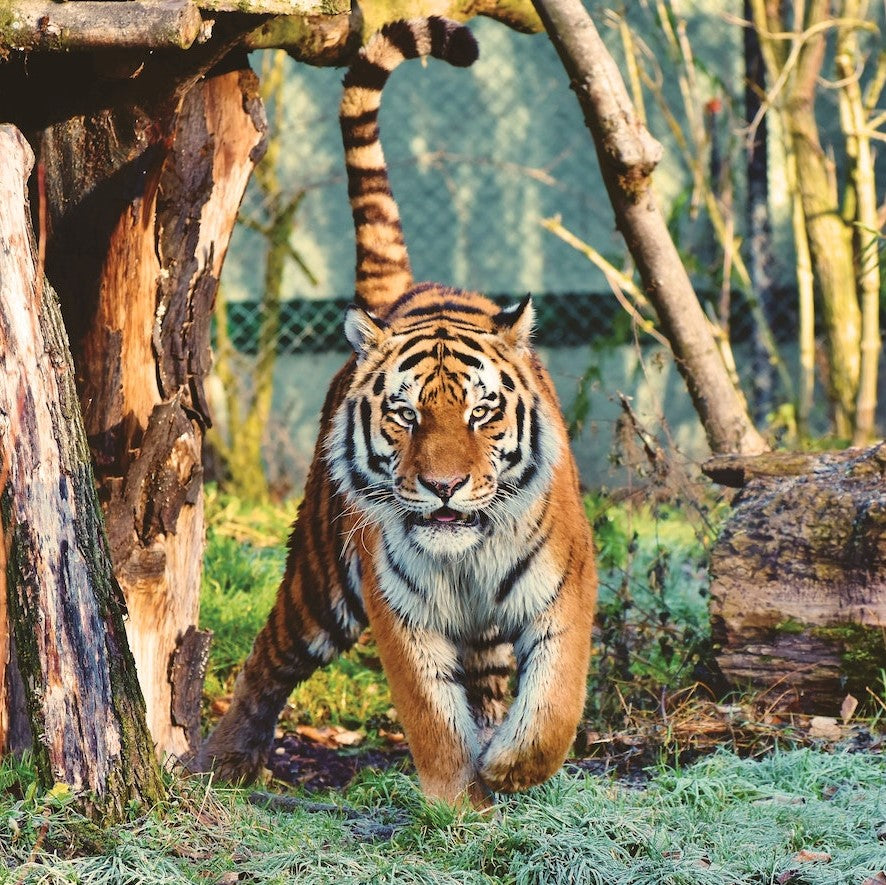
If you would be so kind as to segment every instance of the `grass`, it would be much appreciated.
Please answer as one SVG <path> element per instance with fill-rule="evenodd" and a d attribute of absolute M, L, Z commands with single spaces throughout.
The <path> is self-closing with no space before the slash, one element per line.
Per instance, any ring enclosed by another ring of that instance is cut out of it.
<path fill-rule="evenodd" d="M 207 537 L 201 598 L 201 627 L 211 629 L 214 633 L 205 689 L 210 704 L 230 693 L 238 667 L 246 657 L 273 604 L 285 563 L 284 542 L 295 514 L 295 505 L 264 504 L 252 506 L 210 487 L 207 491 Z M 381 667 L 371 643 L 362 640 L 348 653 L 315 674 L 292 693 L 284 720 L 318 726 L 329 724 L 354 728 L 384 717 L 391 708 L 391 700 Z"/>
<path fill-rule="evenodd" d="M 168 805 L 99 835 L 62 800 L 34 795 L 27 765 L 0 768 L 0 881 L 22 883 L 130 883 L 134 885 L 201 882 L 310 883 L 471 883 L 642 885 L 757 885 L 788 882 L 792 885 L 860 885 L 886 867 L 886 759 L 876 755 L 827 754 L 802 748 L 751 761 L 721 751 L 686 769 L 659 767 L 643 792 L 606 780 L 563 772 L 545 786 L 503 800 L 491 816 L 426 804 L 412 779 L 400 773 L 366 773 L 342 795 L 330 798 L 348 814 L 301 805 L 290 811 L 270 811 L 247 803 L 243 791 L 210 789 L 200 780 L 173 780 Z M 390 838 L 372 839 L 366 822 L 389 824 Z"/>
<path fill-rule="evenodd" d="M 39 796 L 28 760 L 0 764 L 0 883 L 159 885 L 165 883 L 467 883 L 650 885 L 874 885 L 886 864 L 886 760 L 882 755 L 779 748 L 759 758 L 746 758 L 722 749 L 687 767 L 656 763 L 643 790 L 569 769 L 527 794 L 503 798 L 491 816 L 425 803 L 413 778 L 397 771 L 363 771 L 347 790 L 326 797 L 326 807 L 299 798 L 293 811 L 270 810 L 250 804 L 244 791 L 216 788 L 201 780 L 170 776 L 169 800 L 148 813 L 134 811 L 130 823 L 102 832 L 78 815 L 66 794 Z M 623 728 L 640 735 L 647 714 L 668 740 L 689 741 L 679 729 L 707 729 L 700 701 L 686 699 L 706 650 L 705 537 L 677 513 L 662 508 L 612 509 L 588 500 L 600 547 L 601 611 L 586 728 Z M 293 510 L 268 504 L 253 508 L 209 489 L 209 517 L 202 620 L 216 632 L 207 687 L 211 700 L 222 701 L 273 601 L 285 557 L 282 544 Z M 387 714 L 391 701 L 372 644 L 367 641 L 298 688 L 289 702 L 290 721 L 361 727 L 372 736 L 373 721 Z M 715 735 L 736 745 L 734 722 Z M 679 753 L 658 753 L 658 760 L 681 758 Z"/>

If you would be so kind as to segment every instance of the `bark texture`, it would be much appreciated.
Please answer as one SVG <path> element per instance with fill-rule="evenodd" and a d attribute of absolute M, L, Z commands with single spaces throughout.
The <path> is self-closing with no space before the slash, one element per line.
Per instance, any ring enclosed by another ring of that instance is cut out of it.
<path fill-rule="evenodd" d="M 136 47 L 153 49 L 166 48 L 185 49 L 191 46 L 202 32 L 203 24 L 197 5 L 186 0 L 128 0 L 122 3 L 115 0 L 92 0 L 88 3 L 60 3 L 49 0 L 15 0 L 7 6 L 8 14 L 0 17 L 0 45 L 17 50 L 37 50 L 120 49 Z"/>
<path fill-rule="evenodd" d="M 711 460 L 703 469 L 716 481 L 743 489 L 712 554 L 712 623 L 721 669 L 733 683 L 770 689 L 783 705 L 833 715 L 847 690 L 863 698 L 866 686 L 875 687 L 881 667 L 886 666 L 886 445 L 827 454 L 778 453 L 754 458 L 723 458 Z"/>
<path fill-rule="evenodd" d="M 44 787 L 60 782 L 79 795 L 86 810 L 101 820 L 121 819 L 132 801 L 154 803 L 163 793 L 134 664 L 127 645 L 123 622 L 124 602 L 112 569 L 75 389 L 72 362 L 55 293 L 44 281 L 36 260 L 25 189 L 34 155 L 18 130 L 0 126 L 0 153 L 4 158 L 0 183 L 0 475 L 0 498 L 6 566 L 5 596 L 33 728 L 35 761 Z M 0 744 L 16 743 L 12 724 L 7 722 Z"/>
<path fill-rule="evenodd" d="M 648 298 L 652 302 L 703 425 L 710 447 L 716 453 L 735 452 L 749 454 L 763 452 L 768 447 L 749 419 L 746 402 L 733 384 L 651 189 L 651 175 L 663 152 L 636 115 L 619 71 L 580 0 L 532 0 L 571 80 L 595 145 L 603 177 L 615 214 L 616 222 L 637 265 Z"/>
<path fill-rule="evenodd" d="M 185 714 L 181 691 L 174 705 L 172 664 L 184 635 L 197 623 L 204 530 L 201 449 L 203 431 L 210 422 L 203 384 L 210 367 L 209 327 L 220 270 L 246 181 L 261 151 L 265 123 L 253 73 L 240 67 L 208 77 L 186 91 L 179 107 L 170 109 L 171 88 L 160 107 L 125 103 L 68 118 L 43 130 L 40 157 L 45 165 L 50 226 L 47 259 L 49 275 L 57 284 L 74 346 L 80 396 L 107 525 L 112 559 L 129 608 L 128 634 L 147 704 L 149 725 L 160 754 L 187 755 L 199 715 L 199 696 Z"/>

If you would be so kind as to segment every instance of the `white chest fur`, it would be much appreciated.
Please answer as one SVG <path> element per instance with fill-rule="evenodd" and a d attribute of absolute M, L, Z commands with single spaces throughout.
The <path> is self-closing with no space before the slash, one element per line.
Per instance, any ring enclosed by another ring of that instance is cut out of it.
<path fill-rule="evenodd" d="M 375 555 L 376 568 L 381 592 L 393 610 L 413 627 L 440 633 L 454 640 L 479 636 L 496 626 L 502 635 L 516 634 L 546 608 L 557 592 L 561 578 L 560 569 L 530 518 L 513 525 L 510 531 L 498 530 L 458 557 L 432 556 L 414 545 L 399 526 L 387 527 L 381 536 Z"/>

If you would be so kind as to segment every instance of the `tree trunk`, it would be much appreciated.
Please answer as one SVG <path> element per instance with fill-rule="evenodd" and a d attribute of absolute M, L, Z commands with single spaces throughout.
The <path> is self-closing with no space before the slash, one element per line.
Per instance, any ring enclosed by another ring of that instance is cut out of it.
<path fill-rule="evenodd" d="M 747 146 L 746 171 L 747 196 L 746 200 L 747 262 L 751 285 L 751 294 L 759 300 L 761 312 L 772 329 L 778 321 L 775 312 L 776 304 L 772 273 L 772 238 L 769 207 L 768 154 L 768 126 L 764 115 Z M 752 349 L 753 418 L 758 425 L 763 425 L 776 406 L 775 390 L 777 378 L 775 368 L 759 327 L 754 325 Z M 744 100 L 745 120 L 749 124 L 757 118 L 765 91 L 765 67 L 756 30 L 750 26 L 743 29 L 743 49 L 745 76 Z M 744 16 L 749 21 L 752 17 L 751 0 L 744 0 Z"/>
<path fill-rule="evenodd" d="M 6 580 L 3 588 L 33 728 L 35 762 L 44 788 L 61 781 L 78 796 L 85 810 L 103 822 L 122 818 L 132 802 L 152 804 L 162 797 L 163 789 L 146 724 L 144 705 L 123 625 L 123 599 L 113 574 L 73 379 L 73 366 L 56 298 L 36 260 L 28 213 L 26 183 L 34 156 L 18 130 L 5 125 L 0 128 L 0 153 L 4 158 L 0 183 L 0 481 L 0 505 Z M 9 710 L 9 681 L 4 678 L 0 709 Z M 7 721 L 0 746 L 11 743 L 12 724 Z"/>
<path fill-rule="evenodd" d="M 51 226 L 47 252 L 48 274 L 57 284 L 73 342 L 80 397 L 106 519 L 112 559 L 129 608 L 128 633 L 147 704 L 149 725 L 160 754 L 187 755 L 199 721 L 199 698 L 181 685 L 175 697 L 174 676 L 193 670 L 179 665 L 179 653 L 192 663 L 206 660 L 193 629 L 197 622 L 204 533 L 201 450 L 202 434 L 210 422 L 203 383 L 210 367 L 209 326 L 220 270 L 246 181 L 261 151 L 265 122 L 253 73 L 239 67 L 203 79 L 186 92 L 177 110 L 166 92 L 166 104 L 145 109 L 130 99 L 93 113 L 76 115 L 46 129 L 41 135 L 41 159 L 46 168 L 48 208 Z"/>
<path fill-rule="evenodd" d="M 767 445 L 750 421 L 744 399 L 731 381 L 708 324 L 652 193 L 650 176 L 661 155 L 661 146 L 654 140 L 636 116 L 620 74 L 580 0 L 532 0 L 571 79 L 596 148 L 602 174 L 616 217 L 616 222 L 637 265 L 646 293 L 656 310 L 664 334 L 670 341 L 678 369 L 682 374 L 713 451 L 751 454 L 766 451 Z"/>
<path fill-rule="evenodd" d="M 867 687 L 877 688 L 886 659 L 886 442 L 876 447 L 823 454 L 776 453 L 755 458 L 718 458 L 707 463 L 703 470 L 717 482 L 743 489 L 712 553 L 711 621 L 721 670 L 733 683 L 767 689 L 785 706 L 834 715 L 847 690 L 864 699 Z"/>
<path fill-rule="evenodd" d="M 838 435 L 847 439 L 853 436 L 860 372 L 861 315 L 857 298 L 851 227 L 847 225 L 841 215 L 833 160 L 821 146 L 815 111 L 815 100 L 826 50 L 826 22 L 833 19 L 830 0 L 812 0 L 806 8 L 804 20 L 793 22 L 793 31 L 798 35 L 804 31 L 801 44 L 771 36 L 791 32 L 788 5 L 752 0 L 754 22 L 769 69 L 770 81 L 785 84 L 777 98 L 788 143 L 788 151 L 795 168 L 792 184 L 797 188 L 814 279 L 820 295 L 828 358 L 827 389 L 833 405 L 835 428 Z M 805 243 L 797 252 L 805 258 Z"/>

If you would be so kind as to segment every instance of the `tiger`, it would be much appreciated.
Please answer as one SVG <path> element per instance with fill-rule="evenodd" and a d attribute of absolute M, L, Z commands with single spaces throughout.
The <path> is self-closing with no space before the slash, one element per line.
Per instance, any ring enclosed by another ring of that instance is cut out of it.
<path fill-rule="evenodd" d="M 295 685 L 353 645 L 369 624 L 424 794 L 430 799 L 488 808 L 496 794 L 520 791 L 545 781 L 563 765 L 583 710 L 597 584 L 591 528 L 585 514 L 565 424 L 552 381 L 531 345 L 534 314 L 530 296 L 503 308 L 479 293 L 426 282 L 415 284 L 380 142 L 378 115 L 382 90 L 391 72 L 405 60 L 429 55 L 464 68 L 478 58 L 477 44 L 467 27 L 436 17 L 387 24 L 364 47 L 345 76 L 340 118 L 357 250 L 355 297 L 343 321 L 353 354 L 332 381 L 322 412 L 318 441 L 289 544 L 285 572 L 272 610 L 236 680 L 231 705 L 203 746 L 203 762 L 228 782 L 255 779 L 265 763 L 279 713 Z"/>

